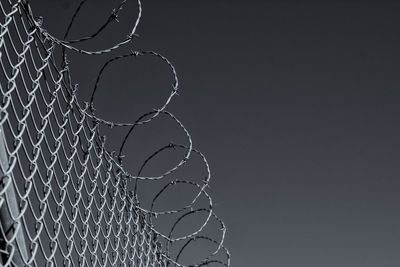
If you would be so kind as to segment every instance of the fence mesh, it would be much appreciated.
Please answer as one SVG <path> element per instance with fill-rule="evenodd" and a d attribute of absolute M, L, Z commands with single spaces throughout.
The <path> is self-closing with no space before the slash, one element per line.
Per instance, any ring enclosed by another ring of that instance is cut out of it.
<path fill-rule="evenodd" d="M 222 221 L 215 215 L 211 198 L 206 190 L 210 180 L 209 166 L 203 155 L 193 147 L 190 135 L 184 125 L 165 108 L 178 91 L 178 80 L 174 67 L 167 58 L 153 51 L 135 51 L 109 59 L 101 68 L 89 103 L 79 103 L 76 95 L 78 87 L 73 83 L 65 51 L 71 51 L 88 55 L 106 54 L 123 46 L 130 45 L 142 13 L 141 1 L 137 1 L 139 11 L 131 31 L 126 38 L 111 47 L 96 51 L 90 51 L 77 48 L 76 44 L 96 37 L 115 20 L 127 1 L 122 1 L 111 13 L 104 24 L 92 35 L 74 40 L 65 40 L 81 8 L 87 1 L 82 1 L 76 9 L 63 40 L 57 39 L 42 26 L 42 17 L 35 17 L 27 0 L 1 0 L 0 62 L 0 87 L 2 98 L 0 109 L 0 265 L 5 266 L 179 266 L 230 265 L 230 256 L 223 244 L 226 229 Z M 123 58 L 149 56 L 156 57 L 169 66 L 175 82 L 164 105 L 141 116 L 133 123 L 120 123 L 105 120 L 95 116 L 93 102 L 102 73 L 110 64 Z M 130 173 L 124 166 L 123 147 L 136 128 L 151 122 L 158 117 L 168 117 L 180 128 L 188 140 L 186 144 L 169 143 L 157 150 L 145 160 L 137 174 Z M 142 176 L 142 170 L 161 153 L 166 150 L 183 151 L 185 156 L 174 166 L 159 176 Z M 188 203 L 176 209 L 155 211 L 156 204 L 171 187 L 183 185 L 190 188 L 193 197 Z M 192 155 L 198 155 L 207 171 L 206 177 L 200 182 L 171 178 L 176 171 L 186 165 Z M 106 140 L 101 131 L 102 127 L 127 127 L 127 132 L 118 153 L 108 150 Z M 149 208 L 144 208 L 138 196 L 138 181 L 159 182 L 165 179 L 165 183 L 153 197 Z M 195 242 L 208 242 L 208 253 L 201 259 L 190 263 L 182 262 L 183 255 Z M 196 228 L 179 236 L 175 235 L 176 230 L 187 218 L 197 215 L 195 227 L 188 223 L 185 228 Z M 161 231 L 154 222 L 162 216 L 174 218 L 168 231 Z M 218 236 L 218 240 L 208 237 L 208 233 Z M 217 228 L 205 231 L 209 225 Z"/>

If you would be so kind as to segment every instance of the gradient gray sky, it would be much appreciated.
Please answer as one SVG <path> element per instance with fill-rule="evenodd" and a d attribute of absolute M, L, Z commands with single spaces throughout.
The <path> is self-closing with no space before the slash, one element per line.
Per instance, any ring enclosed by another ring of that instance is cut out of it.
<path fill-rule="evenodd" d="M 391 267 L 400 266 L 400 179 L 400 95 L 399 91 L 400 79 L 400 4 L 395 1 L 332 1 L 322 4 L 317 1 L 174 1 L 143 1 L 143 16 L 133 48 L 139 50 L 155 50 L 164 54 L 174 63 L 181 81 L 181 93 L 168 108 L 189 128 L 196 146 L 208 157 L 213 175 L 211 190 L 218 214 L 223 218 L 229 230 L 226 243 L 232 254 L 232 266 L 311 267 Z M 142 60 L 138 65 L 117 65 L 105 79 L 103 91 L 99 94 L 97 107 L 107 118 L 129 121 L 153 107 L 163 94 L 155 88 L 169 80 L 167 69 L 157 62 Z M 45 27 L 61 34 L 78 1 L 46 1 L 32 4 L 36 14 L 45 16 Z M 80 86 L 82 101 L 87 100 L 102 59 L 71 55 L 71 67 Z M 110 13 L 105 1 L 94 1 L 90 15 L 80 19 L 80 27 L 71 33 L 73 37 L 96 28 L 101 18 Z M 104 47 L 128 30 L 122 24 L 137 13 L 133 3 L 132 9 L 121 15 L 121 29 L 108 32 L 104 41 L 91 42 L 86 47 Z M 137 77 L 131 68 L 141 72 Z"/>

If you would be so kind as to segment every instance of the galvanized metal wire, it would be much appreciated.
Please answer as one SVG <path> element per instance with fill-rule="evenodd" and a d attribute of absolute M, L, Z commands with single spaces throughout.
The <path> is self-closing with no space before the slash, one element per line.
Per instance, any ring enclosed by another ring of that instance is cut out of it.
<path fill-rule="evenodd" d="M 230 254 L 223 244 L 226 228 L 223 222 L 215 214 L 212 200 L 207 190 L 211 177 L 209 165 L 203 154 L 194 148 L 191 136 L 181 121 L 166 109 L 171 100 L 178 92 L 178 76 L 172 63 L 165 56 L 153 51 L 134 51 L 108 60 L 101 69 L 96 80 L 90 102 L 82 105 L 77 98 L 77 86 L 73 83 L 66 54 L 67 50 L 93 56 L 108 53 L 129 44 L 134 36 L 142 14 L 142 3 L 137 0 L 138 14 L 126 38 L 107 48 L 95 51 L 81 49 L 76 44 L 98 37 L 100 33 L 116 20 L 127 1 L 122 1 L 100 27 L 93 34 L 73 40 L 66 40 L 75 20 L 86 0 L 81 1 L 68 26 L 63 40 L 57 39 L 42 26 L 42 17 L 35 17 L 27 0 L 1 0 L 0 66 L 0 88 L 2 97 L 0 108 L 0 266 L 193 266 L 216 265 L 230 266 Z M 103 73 L 110 64 L 114 64 L 120 59 L 140 56 L 155 56 L 170 67 L 174 82 L 169 95 L 162 106 L 145 113 L 133 122 L 112 122 L 95 115 L 94 100 Z M 169 143 L 159 148 L 144 161 L 137 173 L 131 173 L 125 168 L 124 147 L 136 128 L 162 118 L 170 119 L 183 133 L 187 140 L 186 144 Z M 144 169 L 159 155 L 168 150 L 183 151 L 183 158 L 174 166 L 159 175 L 151 176 L 142 175 Z M 162 196 L 173 187 L 182 185 L 192 191 L 192 199 L 178 209 L 156 210 Z M 207 175 L 200 182 L 186 179 L 170 178 L 195 155 L 203 162 Z M 101 129 L 105 127 L 127 127 L 127 134 L 123 139 L 118 153 L 109 150 Z M 154 196 L 149 207 L 145 209 L 138 196 L 138 181 L 156 182 L 167 181 Z M 197 262 L 185 263 L 181 260 L 186 250 L 196 242 L 207 242 L 210 248 L 209 253 Z M 199 226 L 193 227 L 189 224 L 184 227 L 192 229 L 187 233 L 176 236 L 177 229 L 188 218 L 196 215 Z M 169 231 L 161 231 L 154 222 L 162 216 L 174 218 Z M 217 227 L 213 233 L 220 238 L 207 237 L 206 228 L 211 225 Z M 55 49 L 62 49 L 62 58 L 57 60 Z"/>

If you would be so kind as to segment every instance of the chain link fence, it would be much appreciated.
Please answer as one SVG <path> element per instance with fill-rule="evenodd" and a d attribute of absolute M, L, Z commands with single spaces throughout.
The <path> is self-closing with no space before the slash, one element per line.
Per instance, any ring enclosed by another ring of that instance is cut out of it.
<path fill-rule="evenodd" d="M 83 50 L 75 46 L 81 42 L 95 38 L 117 18 L 126 1 L 119 3 L 98 30 L 89 36 L 74 40 L 66 40 L 76 17 L 88 0 L 81 1 L 70 22 L 63 40 L 57 39 L 42 27 L 42 17 L 35 17 L 27 0 L 12 1 L 1 0 L 0 62 L 0 87 L 2 98 L 0 109 L 0 266 L 179 266 L 230 265 L 230 255 L 223 245 L 226 229 L 223 223 L 214 213 L 212 200 L 206 189 L 211 178 L 208 164 L 203 154 L 193 147 L 190 134 L 181 122 L 165 108 L 178 91 L 178 78 L 174 67 L 168 59 L 153 51 L 135 51 L 109 59 L 101 68 L 89 103 L 80 103 L 77 98 L 77 87 L 71 78 L 66 51 L 90 55 L 106 54 L 123 46 L 130 45 L 141 17 L 142 9 L 141 1 L 136 1 L 139 12 L 131 30 L 125 39 L 108 48 L 96 51 Z M 125 57 L 154 56 L 170 67 L 174 82 L 169 96 L 162 106 L 144 114 L 133 123 L 121 123 L 104 120 L 95 115 L 93 102 L 103 72 L 110 65 Z M 136 128 L 151 122 L 158 117 L 169 118 L 180 128 L 188 140 L 186 144 L 169 143 L 157 150 L 144 161 L 138 173 L 132 174 L 124 168 L 123 148 Z M 193 194 L 191 201 L 177 209 L 156 211 L 155 207 L 161 196 L 171 188 L 180 185 L 186 185 Z M 174 166 L 158 176 L 142 176 L 142 170 L 158 155 L 167 150 L 184 151 L 184 157 Z M 171 178 L 176 171 L 187 164 L 192 155 L 198 155 L 208 175 L 200 182 Z M 128 130 L 123 140 L 119 152 L 109 151 L 100 127 L 122 127 Z M 138 181 L 156 182 L 165 180 L 165 184 L 153 197 L 149 208 L 143 207 L 138 196 Z M 206 242 L 209 249 L 207 255 L 197 262 L 183 263 L 182 258 L 186 250 L 196 242 Z M 175 236 L 176 230 L 188 217 L 199 216 L 200 226 L 183 235 Z M 163 216 L 174 218 L 169 231 L 164 232 L 158 229 L 154 221 Z M 220 237 L 216 240 L 205 234 L 211 232 Z M 215 227 L 214 231 L 205 231 L 210 225 Z"/>

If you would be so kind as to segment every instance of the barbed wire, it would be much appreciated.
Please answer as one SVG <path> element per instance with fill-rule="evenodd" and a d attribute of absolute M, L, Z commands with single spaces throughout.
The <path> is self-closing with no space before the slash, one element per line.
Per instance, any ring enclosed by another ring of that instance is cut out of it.
<path fill-rule="evenodd" d="M 95 32 L 75 39 L 66 40 L 75 22 L 87 0 L 80 1 L 67 27 L 62 39 L 57 38 L 43 27 L 44 17 L 35 17 L 28 0 L 0 0 L 1 15 L 0 50 L 0 88 L 2 96 L 0 107 L 0 266 L 196 266 L 215 265 L 230 266 L 230 254 L 223 244 L 226 233 L 225 223 L 215 214 L 213 201 L 207 190 L 211 177 L 210 167 L 204 155 L 194 147 L 191 136 L 182 122 L 166 109 L 173 97 L 178 94 L 179 80 L 173 64 L 164 56 L 154 51 L 134 51 L 114 57 L 105 62 L 98 73 L 89 102 L 79 103 L 77 96 L 78 87 L 71 76 L 67 50 L 87 55 L 104 55 L 130 43 L 135 34 L 142 15 L 142 2 L 137 0 L 138 14 L 127 37 L 106 48 L 98 50 L 85 50 L 78 47 L 79 43 L 97 38 L 115 21 L 128 0 L 121 1 Z M 112 64 L 122 59 L 141 56 L 154 56 L 169 66 L 174 81 L 168 96 L 161 106 L 145 113 L 132 122 L 116 122 L 104 119 L 95 114 L 94 101 L 105 70 Z M 136 174 L 129 172 L 124 166 L 127 159 L 123 153 L 136 128 L 162 118 L 170 119 L 183 133 L 187 144 L 168 143 L 157 149 L 142 162 Z M 183 151 L 183 157 L 173 166 L 158 175 L 141 175 L 146 167 L 165 151 Z M 162 198 L 172 189 L 184 185 L 192 197 L 178 208 L 156 210 Z M 192 160 L 194 154 L 199 158 L 207 175 L 199 181 L 172 177 Z M 127 129 L 118 152 L 110 151 L 101 130 L 103 126 L 111 128 L 118 127 Z M 182 259 L 188 249 L 196 242 L 208 242 L 211 251 L 197 262 L 183 263 Z M 155 183 L 166 181 L 153 196 L 149 208 L 145 208 L 139 196 L 139 182 Z M 195 215 L 199 225 L 184 234 L 177 234 L 180 226 L 189 227 L 184 220 Z M 164 232 L 154 223 L 162 217 L 172 219 L 169 231 Z M 220 231 L 220 238 L 209 237 L 206 233 Z M 55 51 L 61 49 L 61 60 L 57 60 Z"/>

